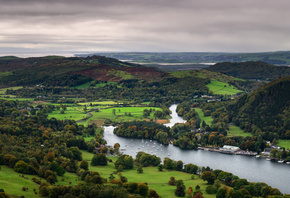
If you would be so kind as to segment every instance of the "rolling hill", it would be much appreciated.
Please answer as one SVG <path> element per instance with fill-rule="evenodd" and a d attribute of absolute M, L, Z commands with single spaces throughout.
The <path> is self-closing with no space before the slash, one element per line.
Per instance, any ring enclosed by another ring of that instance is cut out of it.
<path fill-rule="evenodd" d="M 268 80 L 273 80 L 280 77 L 285 76 L 289 76 L 290 74 L 290 67 L 284 66 L 276 66 L 266 63 L 258 61 L 248 61 L 250 62 L 246 62 L 234 63 L 228 62 L 218 63 L 207 68 L 208 70 L 216 72 L 220 72 L 225 74 L 239 78 L 247 79 Z"/>
<path fill-rule="evenodd" d="M 24 58 L 6 57 L 0 59 L 0 83 L 5 86 L 34 85 L 38 84 L 58 86 L 76 86 L 93 80 L 110 81 L 117 81 L 131 79 L 136 79 L 148 81 L 157 80 L 164 76 L 164 73 L 155 69 L 141 66 L 136 64 L 122 62 L 115 59 L 98 56 L 93 56 L 84 58 L 76 57 L 67 58 L 55 56 L 47 56 L 49 57 L 33 58 Z"/>
<path fill-rule="evenodd" d="M 258 134 L 261 133 L 265 139 L 281 138 L 286 139 L 290 139 L 290 76 L 277 79 L 259 88 L 259 89 L 248 95 L 245 95 L 241 97 L 232 104 L 228 106 L 232 121 L 246 131 Z"/>

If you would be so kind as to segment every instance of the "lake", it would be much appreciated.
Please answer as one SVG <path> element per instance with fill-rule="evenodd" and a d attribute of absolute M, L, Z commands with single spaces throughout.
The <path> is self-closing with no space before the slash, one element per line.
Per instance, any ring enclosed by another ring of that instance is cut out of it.
<path fill-rule="evenodd" d="M 264 182 L 274 188 L 278 188 L 283 193 L 290 194 L 290 165 L 285 164 L 281 164 L 263 159 L 249 156 L 235 155 L 229 155 L 220 153 L 201 150 L 183 150 L 178 147 L 171 145 L 166 146 L 159 143 L 157 141 L 128 138 L 119 137 L 113 133 L 114 127 L 110 126 L 104 128 L 104 139 L 107 141 L 108 145 L 113 145 L 118 142 L 121 146 L 120 149 L 124 150 L 123 152 L 134 157 L 140 150 L 159 157 L 163 160 L 166 156 L 177 161 L 182 160 L 184 164 L 192 163 L 201 166 L 208 166 L 213 169 L 220 169 L 224 171 L 230 172 L 242 178 L 246 178 L 248 181 L 255 182 Z M 175 110 L 178 105 L 173 105 L 169 108 L 172 112 L 172 118 L 166 126 L 172 126 L 176 123 L 185 122 L 182 118 L 178 116 Z"/>

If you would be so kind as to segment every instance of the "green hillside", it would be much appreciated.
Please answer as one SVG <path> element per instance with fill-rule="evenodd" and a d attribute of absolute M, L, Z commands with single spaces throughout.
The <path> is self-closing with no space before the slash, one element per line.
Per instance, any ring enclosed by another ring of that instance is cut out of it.
<path fill-rule="evenodd" d="M 249 132 L 256 133 L 260 133 L 269 139 L 277 138 L 288 139 L 290 138 L 290 76 L 277 79 L 263 86 L 256 91 L 249 95 L 245 95 L 241 97 L 233 104 L 228 106 L 228 109 L 231 115 L 234 122 L 244 130 Z"/>

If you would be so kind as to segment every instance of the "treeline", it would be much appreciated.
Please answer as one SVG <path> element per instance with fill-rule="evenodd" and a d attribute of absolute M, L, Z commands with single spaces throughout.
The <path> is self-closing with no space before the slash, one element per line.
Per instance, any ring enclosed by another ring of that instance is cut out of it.
<path fill-rule="evenodd" d="M 157 140 L 163 143 L 164 144 L 168 144 L 168 135 L 170 128 L 165 126 L 161 124 L 158 124 L 154 122 L 140 121 L 134 121 L 132 122 L 127 122 L 123 123 L 116 128 L 114 129 L 114 133 L 119 136 L 125 137 L 136 138 L 152 139 Z"/>
<path fill-rule="evenodd" d="M 164 158 L 163 165 L 165 169 L 181 171 L 193 174 L 192 180 L 196 174 L 205 181 L 207 181 L 208 185 L 205 191 L 209 194 L 216 194 L 216 197 L 252 197 L 257 197 L 261 196 L 264 197 L 271 196 L 275 196 L 279 197 L 284 195 L 276 188 L 273 188 L 264 183 L 257 182 L 257 183 L 247 181 L 246 179 L 242 179 L 236 176 L 231 173 L 220 170 L 214 170 L 209 167 L 200 167 L 196 165 L 192 164 L 185 164 L 181 161 L 176 161 L 169 158 Z M 203 198 L 201 191 L 199 189 L 198 185 L 194 193 L 190 186 L 186 194 L 186 187 L 182 184 L 182 189 L 178 188 L 179 185 L 177 183 L 179 182 L 184 183 L 181 181 L 175 180 L 175 178 L 171 177 L 168 183 L 171 185 L 176 185 L 177 189 L 175 192 L 179 191 L 179 195 L 180 194 L 186 195 L 192 197 L 192 192 L 195 196 L 199 192 Z M 222 184 L 226 185 L 223 187 L 220 185 Z"/>
<path fill-rule="evenodd" d="M 114 129 L 114 133 L 119 136 L 125 137 L 136 138 L 152 139 L 162 143 L 163 144 L 168 145 L 171 140 L 174 146 L 177 146 L 183 149 L 195 149 L 198 147 L 197 143 L 197 139 L 193 133 L 190 133 L 189 127 L 183 124 L 178 124 L 171 128 L 167 127 L 162 124 L 158 124 L 154 122 L 138 121 L 131 122 L 126 122 L 120 125 Z"/>
<path fill-rule="evenodd" d="M 211 81 L 209 79 L 205 79 L 192 77 L 187 77 L 185 78 L 165 78 L 159 82 L 152 82 L 128 80 L 121 81 L 115 84 L 108 84 L 102 87 L 91 87 L 84 89 L 79 89 L 67 87 L 56 87 L 51 85 L 43 87 L 35 87 L 33 88 L 29 87 L 17 90 L 7 90 L 6 94 L 11 94 L 16 95 L 19 97 L 24 97 L 35 98 L 38 96 L 42 96 L 49 97 L 50 100 L 54 98 L 66 97 L 73 97 L 73 98 L 86 96 L 87 101 L 107 99 L 120 100 L 127 100 L 139 102 L 148 102 L 168 104 L 168 106 L 173 103 L 179 103 L 185 100 L 192 100 L 196 96 L 208 93 L 208 89 L 205 85 Z M 59 81 L 59 83 L 66 83 L 63 81 Z"/>
<path fill-rule="evenodd" d="M 248 62 L 235 62 L 237 63 L 228 62 L 218 63 L 207 68 L 208 70 L 216 72 L 219 72 L 232 76 L 245 79 L 270 80 L 273 80 L 277 78 L 279 78 L 283 76 L 289 76 L 290 74 L 290 68 L 286 66 L 277 66 L 262 62 L 258 61 L 250 61 Z"/>

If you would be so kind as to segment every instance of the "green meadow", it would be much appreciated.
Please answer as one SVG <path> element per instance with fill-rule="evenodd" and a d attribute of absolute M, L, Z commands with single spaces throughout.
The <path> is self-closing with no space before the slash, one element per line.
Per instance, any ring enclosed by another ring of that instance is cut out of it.
<path fill-rule="evenodd" d="M 96 120 L 103 120 L 109 119 L 116 122 L 129 121 L 144 119 L 143 116 L 143 110 L 146 109 L 155 109 L 155 111 L 159 110 L 162 111 L 162 109 L 161 108 L 151 107 L 117 107 L 113 108 L 101 109 L 97 112 L 98 111 L 91 112 L 92 116 L 90 119 L 91 121 Z M 152 111 L 151 115 L 146 119 L 149 119 L 154 118 L 153 113 L 154 115 L 154 111 Z M 115 113 L 112 112 L 115 111 Z"/>
<path fill-rule="evenodd" d="M 290 140 L 286 140 L 278 139 L 278 140 L 276 144 L 281 147 L 284 147 L 286 149 L 290 149 Z"/>
<path fill-rule="evenodd" d="M 64 112 L 64 114 L 61 114 L 61 110 L 56 110 L 51 113 L 48 114 L 48 119 L 52 118 L 53 117 L 57 119 L 63 120 L 67 119 L 78 120 L 84 119 L 88 117 L 90 117 L 82 110 L 78 109 L 75 107 L 67 107 L 67 108 Z"/>
<path fill-rule="evenodd" d="M 22 174 L 15 172 L 13 169 L 3 165 L 1 165 L 0 174 L 0 188 L 5 190 L 5 192 L 9 195 L 23 196 L 31 198 L 36 198 L 40 197 L 38 194 L 38 185 L 32 181 L 32 177 L 34 177 L 39 178 L 36 176 L 23 174 L 24 177 L 22 177 Z M 29 188 L 27 189 L 29 190 L 23 191 L 23 187 Z M 37 194 L 35 194 L 34 190 L 35 188 L 35 190 Z"/>
<path fill-rule="evenodd" d="M 213 198 L 217 195 L 211 195 L 206 193 L 205 190 L 207 186 L 206 182 L 200 179 L 198 175 L 194 175 L 194 179 L 191 178 L 191 174 L 185 173 L 184 172 L 168 170 L 158 171 L 157 167 L 143 167 L 143 173 L 138 175 L 137 171 L 137 167 L 135 165 L 134 168 L 130 170 L 124 170 L 122 173 L 123 176 L 127 177 L 128 182 L 137 182 L 141 183 L 145 182 L 148 183 L 149 188 L 156 190 L 159 195 L 163 197 L 170 197 L 175 198 L 176 196 L 174 194 L 176 187 L 168 185 L 169 178 L 173 176 L 176 180 L 181 179 L 183 180 L 186 187 L 186 192 L 189 187 L 195 189 L 196 185 L 199 185 L 204 196 L 208 198 Z M 20 174 L 16 172 L 11 168 L 1 165 L 0 174 L 0 187 L 5 190 L 6 193 L 10 195 L 22 196 L 34 198 L 39 198 L 38 191 L 39 186 L 31 180 L 35 177 L 45 183 L 45 180 L 35 175 Z M 102 177 L 109 180 L 109 176 L 116 171 L 114 164 L 118 157 L 107 157 L 113 161 L 109 162 L 107 166 L 93 166 L 89 165 L 89 170 L 99 172 Z M 75 185 L 82 181 L 79 180 L 77 175 L 73 173 L 66 172 L 63 176 L 58 176 L 58 181 L 55 185 Z M 93 154 L 86 151 L 82 150 L 82 155 L 84 160 L 87 160 L 90 164 Z M 29 189 L 23 192 L 23 187 L 27 188 Z M 114 174 L 117 179 L 118 175 Z"/>
<path fill-rule="evenodd" d="M 107 108 L 110 106 L 100 106 L 98 107 L 103 107 L 97 111 L 92 108 L 97 108 L 96 106 L 88 107 L 87 106 L 87 111 L 91 111 L 87 113 L 84 110 L 84 106 L 74 106 L 70 107 L 66 107 L 67 109 L 65 110 L 63 114 L 61 114 L 62 109 L 58 110 L 55 110 L 51 113 L 49 113 L 48 118 L 49 119 L 53 117 L 57 119 L 63 120 L 66 119 L 72 119 L 78 121 L 82 120 L 79 124 L 89 125 L 92 122 L 98 122 L 102 123 L 106 120 L 110 119 L 110 120 L 115 122 L 130 121 L 144 119 L 143 114 L 143 110 L 146 109 L 152 109 L 151 115 L 146 118 L 147 119 L 154 119 L 154 111 L 158 110 L 162 111 L 162 109 L 161 108 L 151 107 L 117 107 L 111 108 L 113 107 Z M 98 104 L 108 104 L 106 100 L 105 102 Z M 114 101 L 107 101 L 112 103 Z M 115 111 L 115 113 L 112 112 Z"/>
<path fill-rule="evenodd" d="M 87 105 L 106 105 L 110 106 L 119 104 L 123 104 L 123 102 L 118 102 L 112 101 L 108 100 L 110 101 L 100 101 L 90 102 L 86 102 L 78 103 L 78 105 L 84 105 L 82 106 Z"/>
<path fill-rule="evenodd" d="M 107 82 L 105 83 L 99 83 L 92 87 L 95 87 L 93 88 L 104 87 L 105 85 L 118 84 L 115 82 Z M 88 88 L 92 86 L 90 86 L 91 84 L 91 83 L 95 82 L 94 81 L 88 82 L 81 85 L 74 87 L 80 89 L 84 88 Z"/>
<path fill-rule="evenodd" d="M 204 111 L 203 113 L 202 109 L 198 108 L 194 108 L 195 110 L 198 114 L 201 120 L 201 124 L 204 120 L 206 124 L 210 126 L 213 120 L 214 119 L 210 116 L 204 116 Z"/>
<path fill-rule="evenodd" d="M 229 132 L 228 130 L 227 135 L 228 137 L 239 136 L 245 137 L 250 136 L 251 138 L 252 134 L 251 133 L 245 132 L 239 127 L 235 125 L 229 125 Z"/>
<path fill-rule="evenodd" d="M 9 100 L 18 101 L 16 100 L 21 101 L 34 101 L 34 99 L 32 98 L 19 98 L 13 95 L 4 95 L 6 96 L 10 96 L 8 97 L 0 97 L 0 99 Z"/>
<path fill-rule="evenodd" d="M 186 192 L 189 187 L 195 189 L 196 185 L 200 186 L 203 193 L 204 197 L 209 198 L 213 198 L 217 195 L 206 194 L 205 190 L 207 186 L 206 182 L 200 179 L 198 175 L 194 175 L 195 179 L 191 179 L 191 174 L 185 173 L 184 172 L 168 170 L 158 171 L 157 167 L 143 167 L 143 173 L 138 175 L 137 171 L 137 167 L 135 167 L 131 170 L 124 170 L 122 173 L 123 176 L 127 177 L 128 182 L 137 182 L 141 183 L 146 182 L 148 183 L 149 189 L 154 189 L 161 197 L 172 198 L 176 197 L 174 193 L 176 188 L 177 187 L 168 185 L 168 182 L 172 176 L 175 177 L 176 180 L 181 179 L 183 180 L 186 187 Z M 89 170 L 94 171 L 98 171 L 101 176 L 108 179 L 111 174 L 116 171 L 115 167 L 113 162 L 109 162 L 107 166 L 89 166 Z M 83 158 L 90 163 L 90 162 L 94 154 L 82 150 Z M 115 157 L 108 157 L 114 162 L 118 159 Z M 117 178 L 119 176 L 113 175 Z"/>
<path fill-rule="evenodd" d="M 209 91 L 211 91 L 215 94 L 224 95 L 231 95 L 238 94 L 236 93 L 242 92 L 242 91 L 231 85 L 230 85 L 227 83 L 222 82 L 214 80 L 211 80 L 209 84 L 205 85 L 209 88 Z"/>
<path fill-rule="evenodd" d="M 16 86 L 18 87 L 14 87 L 4 88 L 0 89 L 0 94 L 2 95 L 6 94 L 6 92 L 8 89 L 13 90 L 17 90 L 23 88 L 23 86 Z"/>

